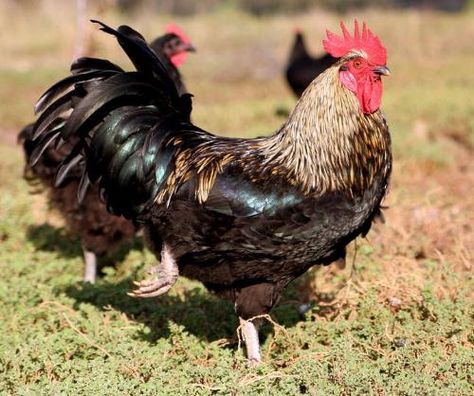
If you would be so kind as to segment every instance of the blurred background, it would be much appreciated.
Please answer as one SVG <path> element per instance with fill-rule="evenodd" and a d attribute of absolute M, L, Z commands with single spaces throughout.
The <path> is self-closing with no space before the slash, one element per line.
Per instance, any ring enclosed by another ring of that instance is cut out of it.
<path fill-rule="evenodd" d="M 195 120 L 206 128 L 239 135 L 271 132 L 282 121 L 274 117 L 273 107 L 281 105 L 293 106 L 294 100 L 285 85 L 284 72 L 296 27 L 304 32 L 310 49 L 315 56 L 321 54 L 321 43 L 326 28 L 337 30 L 340 19 L 349 23 L 356 17 L 367 22 L 382 38 L 388 49 L 390 66 L 394 71 L 393 78 L 386 82 L 385 109 L 394 128 L 394 139 L 416 151 L 434 151 L 436 146 L 425 147 L 412 139 L 423 135 L 440 135 L 440 129 L 450 128 L 449 134 L 472 145 L 472 104 L 463 97 L 469 90 L 473 51 L 472 0 L 353 0 L 349 1 L 331 0 L 205 0 L 197 2 L 189 0 L 70 0 L 59 2 L 52 0 L 2 0 L 0 17 L 2 101 L 9 104 L 0 110 L 1 128 L 15 129 L 32 118 L 31 105 L 50 83 L 64 74 L 73 58 L 79 54 L 113 58 L 120 64 L 125 62 L 115 42 L 98 30 L 88 19 L 99 18 L 112 25 L 129 24 L 141 32 L 150 40 L 163 33 L 166 23 L 173 21 L 181 25 L 199 51 L 182 69 L 188 88 L 195 96 Z M 228 102 L 232 103 L 233 112 L 226 111 Z M 445 159 L 444 150 L 440 150 L 438 159 Z M 416 125 L 414 134 L 406 133 Z M 463 117 L 463 110 L 470 112 Z"/>
<path fill-rule="evenodd" d="M 392 76 L 385 79 L 382 107 L 388 119 L 393 139 L 394 169 L 391 190 L 386 202 L 386 224 L 375 227 L 367 240 L 360 241 L 357 259 L 357 288 L 346 287 L 354 272 L 330 267 L 315 271 L 296 285 L 292 296 L 304 302 L 329 302 L 329 309 L 316 312 L 317 316 L 334 320 L 357 320 L 360 304 L 368 301 L 369 310 L 398 310 L 401 303 L 410 313 L 405 320 L 431 318 L 424 310 L 429 290 L 433 304 L 430 308 L 438 318 L 443 317 L 436 309 L 459 313 L 456 320 L 450 317 L 431 332 L 416 326 L 404 330 L 407 338 L 427 331 L 423 352 L 439 346 L 444 360 L 460 345 L 472 345 L 474 338 L 461 331 L 448 349 L 449 337 L 442 326 L 457 322 L 472 330 L 473 285 L 474 222 L 474 0 L 199 0 L 0 0 L 0 243 L 3 247 L 0 257 L 4 282 L 29 283 L 26 288 L 3 285 L 0 290 L 13 290 L 15 299 L 39 315 L 56 315 L 56 310 L 33 301 L 58 300 L 67 307 L 75 306 L 78 295 L 100 308 L 110 302 L 100 300 L 108 293 L 116 298 L 115 286 L 118 282 L 123 296 L 128 287 L 131 270 L 137 262 L 150 260 L 133 251 L 117 269 L 106 272 L 102 285 L 110 284 L 109 289 L 92 289 L 65 295 L 60 286 L 80 281 L 82 268 L 78 241 L 64 236 L 61 222 L 46 206 L 43 196 L 29 194 L 31 188 L 22 180 L 23 156 L 15 141 L 18 131 L 33 119 L 33 105 L 42 92 L 58 79 L 64 77 L 75 54 L 91 55 L 109 59 L 126 68 L 131 68 L 115 41 L 86 20 L 95 17 L 112 26 L 127 24 L 141 32 L 149 41 L 162 34 L 168 21 L 181 26 L 197 49 L 180 69 L 188 90 L 194 94 L 193 122 L 203 128 L 220 134 L 248 137 L 272 133 L 284 121 L 276 110 L 292 108 L 297 101 L 285 83 L 284 73 L 296 27 L 304 32 L 309 49 L 315 57 L 322 53 L 321 41 L 327 28 L 338 33 L 340 19 L 350 25 L 354 18 L 365 21 L 386 46 Z M 452 383 L 448 374 L 435 378 L 432 372 L 414 364 L 413 375 L 427 374 L 427 384 Z M 25 315 L 25 319 L 9 330 L 24 331 L 26 324 L 35 332 L 43 326 Z M 57 241 L 59 236 L 66 238 L 76 255 L 60 255 L 65 247 Z M 184 313 L 181 321 L 191 333 L 199 333 L 195 324 L 189 324 Z M 28 384 L 31 380 L 18 369 L 16 382 Z M 124 330 L 133 327 L 125 317 L 115 318 Z M 99 313 L 90 308 L 87 315 L 100 322 Z M 191 290 L 197 285 L 183 281 L 182 290 Z M 23 358 L 29 361 L 32 351 L 25 349 Z M 220 329 L 217 334 L 227 336 L 232 330 Z M 286 325 L 285 313 L 275 315 Z M 202 331 L 208 338 L 214 331 L 206 328 Z M 465 394 L 456 389 L 450 394 Z M 171 310 L 168 315 L 181 315 Z M 454 307 L 461 300 L 465 305 Z M 381 342 L 382 348 L 392 349 Z"/>

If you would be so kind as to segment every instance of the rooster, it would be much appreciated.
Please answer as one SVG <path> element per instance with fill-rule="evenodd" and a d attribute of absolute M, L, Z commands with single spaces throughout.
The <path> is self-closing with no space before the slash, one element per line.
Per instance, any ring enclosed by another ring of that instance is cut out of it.
<path fill-rule="evenodd" d="M 131 222 L 121 217 L 110 215 L 99 197 L 98 186 L 93 186 L 87 193 L 87 197 L 80 203 L 76 200 L 77 192 L 83 169 L 83 161 L 79 161 L 73 164 L 65 179 L 55 184 L 54 180 L 58 166 L 67 156 L 79 139 L 73 139 L 67 142 L 60 147 L 48 147 L 46 151 L 40 154 L 34 149 L 38 146 L 32 139 L 33 127 L 31 123 L 20 132 L 19 139 L 23 146 L 26 159 L 25 178 L 32 182 L 39 182 L 48 189 L 48 197 L 50 205 L 58 210 L 64 217 L 68 228 L 80 236 L 82 245 L 85 264 L 84 281 L 94 283 L 96 278 L 97 268 L 97 258 L 113 251 L 134 236 L 136 228 Z M 195 51 L 190 41 L 178 26 L 169 24 L 165 35 L 159 37 L 150 44 L 180 93 L 185 92 L 185 87 L 177 67 L 183 64 L 189 51 Z M 88 71 L 78 67 L 74 72 L 79 73 Z M 30 162 L 36 162 L 35 166 L 31 166 Z M 37 161 L 38 154 L 42 157 Z"/>
<path fill-rule="evenodd" d="M 288 84 L 296 96 L 299 98 L 311 82 L 320 74 L 335 63 L 338 59 L 327 53 L 317 58 L 312 57 L 308 52 L 304 41 L 304 37 L 301 31 L 297 30 L 295 33 L 295 37 L 293 46 L 291 50 L 286 70 L 286 77 Z"/>
<path fill-rule="evenodd" d="M 391 147 L 389 129 L 380 108 L 382 93 L 382 76 L 388 75 L 386 51 L 380 40 L 364 24 L 361 31 L 356 20 L 353 36 L 341 22 L 342 37 L 329 31 L 323 43 L 326 51 L 339 60 L 310 84 L 283 125 L 272 136 L 250 139 L 221 137 L 205 131 L 190 122 L 191 94 L 180 95 L 159 60 L 139 33 L 125 25 L 115 30 L 95 20 L 106 33 L 115 37 L 136 68 L 134 72 L 126 72 L 106 60 L 81 59 L 72 66 L 73 74 L 50 88 L 39 100 L 35 110 L 41 114 L 34 127 L 34 137 L 39 150 L 62 141 L 79 140 L 59 169 L 59 176 L 66 175 L 71 165 L 85 157 L 87 164 L 82 178 L 80 196 L 88 185 L 97 183 L 109 210 L 143 225 L 148 245 L 161 262 L 149 270 L 149 278 L 136 282 L 131 296 L 141 298 L 157 297 L 169 291 L 180 275 L 201 281 L 207 288 L 234 303 L 249 360 L 255 364 L 261 361 L 258 336 L 258 316 L 269 313 L 287 285 L 314 265 L 328 264 L 345 256 L 345 246 L 357 237 L 367 233 L 386 193 L 391 171 Z"/>

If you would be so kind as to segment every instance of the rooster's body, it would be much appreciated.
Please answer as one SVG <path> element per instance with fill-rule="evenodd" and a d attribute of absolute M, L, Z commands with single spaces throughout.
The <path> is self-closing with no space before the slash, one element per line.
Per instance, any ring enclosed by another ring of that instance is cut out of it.
<path fill-rule="evenodd" d="M 291 50 L 286 70 L 286 77 L 288 84 L 296 96 L 299 98 L 312 81 L 323 72 L 337 61 L 337 58 L 335 58 L 329 54 L 324 54 L 319 57 L 312 57 L 308 52 L 304 41 L 304 37 L 302 33 L 298 31 L 295 34 L 294 44 Z"/>
<path fill-rule="evenodd" d="M 180 274 L 201 281 L 210 289 L 234 302 L 236 311 L 242 320 L 249 359 L 260 360 L 257 333 L 252 323 L 244 320 L 270 312 L 287 284 L 316 264 L 327 264 L 345 255 L 345 246 L 359 235 L 367 233 L 385 195 L 391 169 L 390 137 L 387 125 L 380 111 L 363 112 L 360 106 L 369 106 L 365 97 L 359 99 L 340 82 L 339 72 L 360 53 L 352 51 L 312 82 L 284 124 L 273 136 L 254 139 L 225 138 L 208 133 L 190 123 L 191 101 L 189 95 L 180 95 L 165 73 L 163 67 L 138 33 L 125 26 L 115 30 L 103 25 L 103 30 L 115 36 L 136 67 L 137 72 L 124 72 L 111 64 L 85 58 L 79 69 L 89 71 L 80 77 L 77 65 L 73 66 L 75 88 L 65 100 L 73 111 L 62 123 L 61 132 L 56 131 L 49 115 L 60 114 L 62 99 L 53 100 L 73 86 L 67 79 L 44 95 L 36 107 L 43 112 L 34 129 L 41 147 L 60 139 L 82 139 L 59 173 L 67 169 L 67 163 L 86 157 L 87 169 L 82 185 L 98 182 L 110 211 L 143 224 L 149 245 L 156 255 L 161 257 L 161 264 L 152 269 L 153 279 L 137 282 L 138 289 L 130 294 L 137 297 L 152 297 L 168 292 Z M 379 67 L 381 73 L 388 69 Z"/>
<path fill-rule="evenodd" d="M 77 193 L 84 167 L 84 161 L 78 161 L 68 172 L 67 177 L 58 188 L 55 182 L 57 168 L 65 160 L 72 149 L 80 140 L 77 136 L 63 143 L 60 147 L 48 147 L 36 161 L 35 165 L 31 166 L 32 157 L 38 157 L 37 143 L 33 141 L 33 124 L 29 124 L 19 133 L 19 140 L 23 146 L 26 160 L 25 173 L 26 178 L 32 182 L 39 182 L 47 189 L 49 205 L 61 213 L 65 221 L 67 229 L 80 236 L 84 257 L 85 264 L 84 281 L 94 283 L 96 278 L 97 266 L 97 258 L 109 254 L 125 243 L 131 240 L 135 234 L 137 228 L 126 218 L 111 215 L 100 198 L 98 191 L 98 186 L 92 186 L 86 193 L 86 197 L 79 203 L 77 199 Z M 153 49 L 165 66 L 167 72 L 176 85 L 184 93 L 185 87 L 180 74 L 172 60 L 173 56 L 194 50 L 186 36 L 182 39 L 176 25 L 170 25 L 166 34 L 155 39 Z"/>

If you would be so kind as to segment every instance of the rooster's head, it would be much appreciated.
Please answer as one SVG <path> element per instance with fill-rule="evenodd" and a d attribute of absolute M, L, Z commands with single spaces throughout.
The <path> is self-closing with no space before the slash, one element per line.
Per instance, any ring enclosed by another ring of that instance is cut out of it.
<path fill-rule="evenodd" d="M 190 39 L 185 35 L 182 29 L 178 26 L 174 24 L 168 24 L 166 28 L 167 33 L 166 37 L 167 39 L 163 47 L 163 51 L 164 51 L 166 55 L 176 67 L 181 66 L 185 61 L 187 56 L 187 52 L 195 52 L 195 47 L 191 43 Z"/>
<path fill-rule="evenodd" d="M 388 76 L 391 72 L 386 65 L 387 61 L 387 53 L 379 38 L 372 33 L 363 22 L 362 32 L 361 33 L 356 19 L 354 25 L 354 35 L 352 36 L 342 21 L 341 26 L 343 37 L 339 36 L 332 32 L 327 31 L 327 39 L 323 40 L 324 49 L 332 56 L 340 59 L 339 79 L 343 86 L 355 94 L 360 104 L 362 111 L 367 114 L 373 113 L 379 109 L 381 101 L 383 87 L 381 77 L 383 75 Z"/>

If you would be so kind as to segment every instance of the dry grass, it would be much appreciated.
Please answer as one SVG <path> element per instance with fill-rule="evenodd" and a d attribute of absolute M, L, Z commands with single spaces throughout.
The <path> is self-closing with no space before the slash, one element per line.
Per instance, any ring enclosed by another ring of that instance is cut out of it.
<path fill-rule="evenodd" d="M 366 240 L 359 241 L 354 266 L 349 252 L 348 266 L 342 270 L 335 267 L 316 269 L 292 286 L 273 316 L 282 326 L 270 322 L 264 347 L 267 364 L 257 370 L 248 370 L 236 347 L 232 308 L 209 295 L 197 283 L 181 281 L 171 295 L 156 302 L 136 303 L 125 296 L 130 277 L 153 260 L 150 255 L 133 248 L 116 270 L 109 269 L 96 287 L 82 287 L 79 282 L 81 272 L 77 241 L 59 228 L 61 223 L 51 217 L 41 196 L 31 197 L 21 178 L 22 158 L 14 143 L 16 131 L 32 117 L 30 109 L 36 97 L 57 78 L 64 75 L 71 57 L 75 20 L 70 4 L 46 1 L 34 11 L 26 12 L 0 5 L 0 101 L 0 174 L 3 194 L 0 199 L 0 260 L 4 280 L 0 285 L 0 297 L 6 302 L 0 312 L 3 334 L 0 338 L 0 379 L 9 393 L 105 393 L 104 388 L 119 393 L 170 391 L 177 388 L 189 394 L 268 394 L 270 387 L 277 393 L 353 394 L 470 394 L 473 387 L 472 359 L 474 291 L 473 267 L 474 103 L 471 99 L 474 86 L 474 27 L 471 14 L 454 16 L 410 11 L 363 11 L 352 15 L 368 21 L 388 47 L 393 77 L 385 83 L 384 106 L 393 132 L 395 165 L 385 224 L 377 225 Z M 241 136 L 270 133 L 283 121 L 274 114 L 277 107 L 290 107 L 295 103 L 280 77 L 295 24 L 307 31 L 314 52 L 319 52 L 319 41 L 326 27 L 335 29 L 340 16 L 316 10 L 303 15 L 254 18 L 231 9 L 215 14 L 179 20 L 199 50 L 182 69 L 188 86 L 195 95 L 193 119 L 201 127 Z M 158 34 L 169 17 L 150 14 L 127 16 L 111 12 L 103 17 L 109 24 L 129 23 L 150 38 Z M 96 53 L 124 62 L 114 41 L 92 28 Z M 308 301 L 312 308 L 302 319 L 294 307 Z M 97 375 L 93 384 L 89 381 L 91 369 Z"/>

